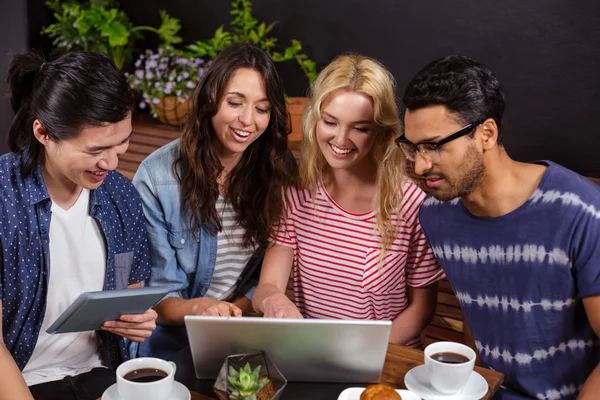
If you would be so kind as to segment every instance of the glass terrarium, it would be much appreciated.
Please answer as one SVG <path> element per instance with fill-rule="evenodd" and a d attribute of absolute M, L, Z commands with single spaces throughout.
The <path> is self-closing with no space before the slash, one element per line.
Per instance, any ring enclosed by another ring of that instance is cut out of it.
<path fill-rule="evenodd" d="M 225 360 L 213 387 L 214 390 L 220 400 L 275 400 L 280 398 L 287 381 L 278 369 L 268 358 L 264 352 L 258 352 L 256 353 L 250 353 L 230 355 Z"/>

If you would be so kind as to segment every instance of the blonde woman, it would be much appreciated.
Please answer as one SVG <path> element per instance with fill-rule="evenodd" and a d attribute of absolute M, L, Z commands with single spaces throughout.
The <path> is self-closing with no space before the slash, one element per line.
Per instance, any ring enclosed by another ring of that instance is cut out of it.
<path fill-rule="evenodd" d="M 435 313 L 437 282 L 444 275 L 422 233 L 417 214 L 426 194 L 403 176 L 403 157 L 393 141 L 400 135 L 400 126 L 392 76 L 378 61 L 358 55 L 344 55 L 337 58 L 322 71 L 312 87 L 311 100 L 304 117 L 304 134 L 300 172 L 302 187 L 286 189 L 284 215 L 271 237 L 271 242 L 264 259 L 259 285 L 253 299 L 254 309 L 268 317 L 297 318 L 360 319 L 393 320 L 391 342 L 416 347 L 420 345 L 420 334 Z M 294 302 L 286 298 L 285 291 L 292 267 Z"/>

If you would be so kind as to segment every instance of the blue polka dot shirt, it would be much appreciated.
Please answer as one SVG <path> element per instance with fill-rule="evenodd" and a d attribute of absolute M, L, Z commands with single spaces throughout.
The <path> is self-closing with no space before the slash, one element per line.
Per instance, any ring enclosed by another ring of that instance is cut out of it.
<path fill-rule="evenodd" d="M 49 231 L 51 216 L 51 201 L 44 183 L 39 164 L 29 177 L 24 177 L 21 172 L 21 154 L 9 153 L 0 157 L 0 288 L 2 304 L 2 331 L 5 344 L 21 370 L 25 367 L 35 347 L 45 314 L 50 262 L 49 245 Z M 111 170 L 101 186 L 90 193 L 90 214 L 99 224 L 104 236 L 107 251 L 106 274 L 104 290 L 122 289 L 151 277 L 148 257 L 147 236 L 140 198 L 132 183 L 125 176 Z M 114 368 L 128 357 L 128 344 L 125 339 L 105 331 L 98 331 L 101 357 L 106 365 Z"/>

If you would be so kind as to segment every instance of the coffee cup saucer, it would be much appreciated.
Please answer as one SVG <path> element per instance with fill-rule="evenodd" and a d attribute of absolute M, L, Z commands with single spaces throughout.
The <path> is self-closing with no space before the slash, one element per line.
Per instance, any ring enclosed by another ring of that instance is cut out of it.
<path fill-rule="evenodd" d="M 444 394 L 437 391 L 431 387 L 427 371 L 425 365 L 421 365 L 411 369 L 405 376 L 404 381 L 406 388 L 419 396 L 424 400 L 479 400 L 487 393 L 488 389 L 487 381 L 477 372 L 473 371 L 466 385 L 459 393 L 450 395 Z"/>
<path fill-rule="evenodd" d="M 191 400 L 191 394 L 189 390 L 184 385 L 177 381 L 173 381 L 173 389 L 171 393 L 168 398 L 168 400 Z M 122 400 L 122 399 L 118 391 L 117 384 L 115 383 L 105 390 L 100 400 Z"/>

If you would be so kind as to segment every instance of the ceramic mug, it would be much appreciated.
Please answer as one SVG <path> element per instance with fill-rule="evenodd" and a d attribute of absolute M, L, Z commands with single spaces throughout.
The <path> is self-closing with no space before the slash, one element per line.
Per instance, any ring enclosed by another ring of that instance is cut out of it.
<path fill-rule="evenodd" d="M 476 357 L 476 353 L 469 346 L 454 342 L 436 342 L 426 347 L 424 351 L 424 361 L 431 385 L 435 390 L 441 393 L 450 395 L 460 392 L 467 383 L 473 371 Z M 439 353 L 452 353 L 455 358 L 464 358 L 464 362 L 451 363 L 445 362 L 432 358 L 432 356 L 441 354 Z"/>
<path fill-rule="evenodd" d="M 166 361 L 158 358 L 145 357 L 130 360 L 125 362 L 118 367 L 116 372 L 117 380 L 117 387 L 121 400 L 137 400 L 141 399 L 148 400 L 166 400 L 173 390 L 173 386 L 176 369 L 175 363 Z M 167 375 L 163 378 L 150 382 L 136 382 L 123 378 L 129 373 L 139 369 L 156 369 L 164 371 Z"/>

